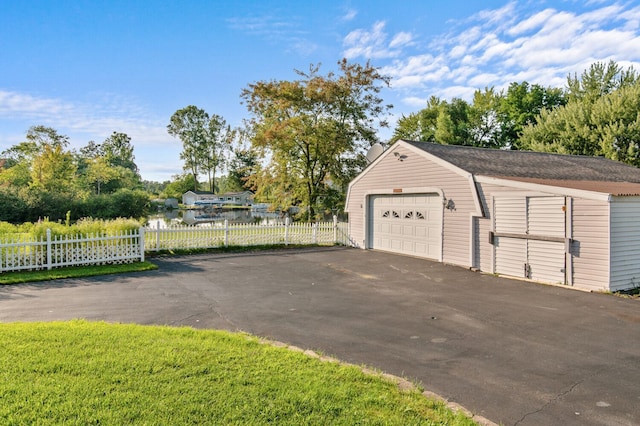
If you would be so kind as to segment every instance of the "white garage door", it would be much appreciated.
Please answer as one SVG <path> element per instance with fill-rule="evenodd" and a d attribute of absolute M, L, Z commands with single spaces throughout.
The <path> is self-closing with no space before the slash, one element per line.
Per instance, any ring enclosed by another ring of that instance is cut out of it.
<path fill-rule="evenodd" d="M 369 248 L 422 257 L 438 260 L 441 258 L 442 219 L 443 205 L 439 194 L 404 194 L 402 195 L 378 195 L 370 197 L 368 213 Z"/>

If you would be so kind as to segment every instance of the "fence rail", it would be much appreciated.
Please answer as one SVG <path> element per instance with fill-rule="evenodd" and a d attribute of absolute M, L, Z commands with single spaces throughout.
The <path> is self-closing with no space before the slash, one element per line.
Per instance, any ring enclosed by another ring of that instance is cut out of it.
<path fill-rule="evenodd" d="M 207 227 L 179 225 L 164 227 L 145 227 L 115 235 L 87 236 L 52 236 L 48 229 L 46 236 L 37 240 L 4 241 L 0 240 L 0 273 L 12 271 L 52 269 L 56 267 L 122 263 L 140 261 L 144 261 L 145 252 L 155 252 L 165 250 L 215 248 L 229 246 L 238 246 L 315 244 L 319 245 L 348 244 L 347 223 L 339 222 L 335 216 L 333 222 L 309 223 L 292 223 L 288 221 L 265 225 L 255 224 L 231 224 L 227 221 Z"/>

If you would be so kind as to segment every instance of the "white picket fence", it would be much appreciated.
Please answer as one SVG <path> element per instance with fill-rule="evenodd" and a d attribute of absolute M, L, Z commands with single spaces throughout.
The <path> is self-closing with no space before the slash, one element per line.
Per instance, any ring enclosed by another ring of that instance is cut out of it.
<path fill-rule="evenodd" d="M 231 224 L 227 221 L 206 227 L 196 226 L 175 225 L 167 227 L 148 227 L 108 236 L 52 236 L 49 230 L 44 238 L 38 240 L 0 241 L 0 273 L 11 271 L 51 269 L 56 267 L 122 263 L 140 261 L 144 261 L 146 252 L 181 249 L 204 249 L 230 246 L 285 245 L 319 245 L 348 244 L 348 234 L 347 223 L 339 222 L 335 216 L 333 222 L 311 223 L 294 223 L 287 221 L 267 225 L 255 224 Z"/>
<path fill-rule="evenodd" d="M 309 223 L 290 222 L 287 218 L 285 221 L 271 224 L 231 224 L 227 221 L 211 224 L 207 227 L 198 227 L 182 225 L 174 225 L 164 228 L 159 226 L 145 228 L 145 250 L 150 251 L 155 251 L 177 249 L 189 249 L 214 248 L 228 246 L 240 246 L 306 244 L 323 245 L 346 244 L 347 232 L 347 224 L 338 222 L 335 217 L 333 222 Z"/>
<path fill-rule="evenodd" d="M 11 241 L 0 241 L 0 273 L 10 271 L 49 269 L 60 267 L 133 262 L 139 260 L 144 262 L 144 238 L 139 238 L 144 234 L 137 230 L 122 232 L 112 235 L 60 236 L 52 236 L 48 229 L 45 237 L 38 239 Z"/>

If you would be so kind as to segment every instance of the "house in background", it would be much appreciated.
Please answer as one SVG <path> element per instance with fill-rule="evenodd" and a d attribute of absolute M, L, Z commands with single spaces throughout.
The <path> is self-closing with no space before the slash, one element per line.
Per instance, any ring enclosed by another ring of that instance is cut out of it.
<path fill-rule="evenodd" d="M 218 197 L 220 201 L 227 205 L 246 206 L 251 206 L 253 199 L 253 193 L 250 191 L 242 191 L 240 192 L 229 192 L 219 195 Z"/>
<path fill-rule="evenodd" d="M 184 205 L 192 207 L 201 206 L 208 206 L 221 207 L 226 205 L 243 206 L 251 206 L 253 194 L 249 191 L 237 192 L 229 192 L 222 194 L 217 194 L 207 191 L 188 191 L 182 195 L 182 201 Z"/>
<path fill-rule="evenodd" d="M 384 152 L 350 183 L 345 208 L 349 214 L 349 234 L 354 246 L 366 249 L 375 249 L 421 257 L 497 274 L 597 291 L 615 291 L 640 286 L 640 169 L 599 157 L 574 156 L 522 151 L 495 150 L 400 140 Z"/>
<path fill-rule="evenodd" d="M 194 206 L 200 204 L 214 204 L 218 200 L 217 195 L 212 192 L 206 191 L 186 191 L 182 196 L 182 204 L 189 206 Z"/>

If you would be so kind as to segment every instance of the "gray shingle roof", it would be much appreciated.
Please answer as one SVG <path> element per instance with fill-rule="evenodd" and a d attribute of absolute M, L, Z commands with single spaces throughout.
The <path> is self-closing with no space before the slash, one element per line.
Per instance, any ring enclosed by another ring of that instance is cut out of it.
<path fill-rule="evenodd" d="M 640 183 L 640 169 L 615 161 L 599 157 L 555 154 L 526 151 L 516 151 L 480 148 L 410 141 L 404 142 L 442 159 L 474 175 L 505 178 L 521 178 L 563 181 L 580 181 L 625 182 Z"/>

